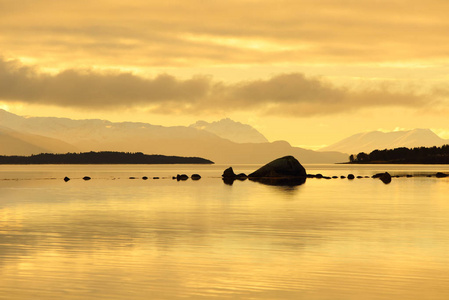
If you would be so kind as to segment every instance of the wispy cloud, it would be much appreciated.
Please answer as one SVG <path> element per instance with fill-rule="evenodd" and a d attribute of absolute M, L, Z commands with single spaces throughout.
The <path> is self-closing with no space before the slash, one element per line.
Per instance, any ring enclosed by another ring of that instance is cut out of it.
<path fill-rule="evenodd" d="M 162 74 L 150 79 L 130 73 L 114 71 L 106 72 L 69 69 L 56 74 L 44 73 L 33 67 L 24 65 L 17 61 L 0 59 L 0 98 L 4 103 L 11 102 L 51 105 L 65 107 L 96 109 L 115 109 L 137 107 L 154 113 L 169 114 L 215 114 L 245 111 L 270 115 L 286 115 L 304 117 L 319 115 L 326 115 L 359 110 L 364 108 L 390 106 L 420 108 L 427 107 L 438 99 L 411 91 L 399 92 L 380 84 L 357 90 L 336 86 L 321 78 L 311 78 L 299 73 L 279 74 L 268 79 L 247 81 L 230 84 L 214 80 L 212 76 L 198 76 L 187 79 L 180 79 L 168 74 Z"/>
<path fill-rule="evenodd" d="M 276 0 L 255 1 L 251 0 L 208 1 L 196 0 L 187 1 L 177 0 L 165 1 L 145 0 L 113 1 L 109 0 L 87 1 L 64 1 L 40 0 L 39 4 L 30 0 L 0 1 L 0 43 L 14 57 L 32 57 L 52 64 L 121 65 L 181 66 L 203 64 L 329 63 L 367 63 L 447 60 L 449 51 L 449 20 L 447 16 L 449 2 L 440 0 L 410 0 L 406 1 L 398 0 L 365 1 L 355 0 L 327 1 L 291 0 L 280 1 Z"/>

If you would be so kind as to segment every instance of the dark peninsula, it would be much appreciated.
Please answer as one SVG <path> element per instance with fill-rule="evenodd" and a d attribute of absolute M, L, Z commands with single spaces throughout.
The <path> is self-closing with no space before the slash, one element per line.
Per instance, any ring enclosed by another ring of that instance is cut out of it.
<path fill-rule="evenodd" d="M 449 145 L 444 145 L 440 147 L 420 147 L 408 149 L 404 147 L 392 149 L 379 150 L 375 150 L 368 154 L 363 152 L 356 155 L 351 155 L 349 158 L 349 163 L 360 164 L 449 164 Z"/>
<path fill-rule="evenodd" d="M 197 157 L 163 156 L 165 155 L 149 155 L 141 153 L 113 152 L 105 151 L 103 152 L 95 152 L 73 153 L 59 154 L 45 153 L 28 156 L 0 156 L 0 164 L 213 164 L 214 162 L 203 158 Z"/>

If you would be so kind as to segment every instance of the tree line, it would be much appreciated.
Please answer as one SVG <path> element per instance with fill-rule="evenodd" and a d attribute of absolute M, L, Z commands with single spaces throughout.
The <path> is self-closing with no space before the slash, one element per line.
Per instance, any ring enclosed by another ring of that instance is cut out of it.
<path fill-rule="evenodd" d="M 0 156 L 0 164 L 213 164 L 213 162 L 204 158 L 196 157 L 165 156 L 163 155 L 149 155 L 139 152 L 135 153 L 125 152 L 120 152 L 105 151 L 101 152 L 68 153 L 64 154 L 43 153 L 29 156 Z"/>
<path fill-rule="evenodd" d="M 393 149 L 375 150 L 368 154 L 364 152 L 361 152 L 356 155 L 350 155 L 349 160 L 350 163 L 370 163 L 413 164 L 449 164 L 449 145 L 444 145 L 440 147 L 422 147 L 410 148 L 402 147 Z"/>

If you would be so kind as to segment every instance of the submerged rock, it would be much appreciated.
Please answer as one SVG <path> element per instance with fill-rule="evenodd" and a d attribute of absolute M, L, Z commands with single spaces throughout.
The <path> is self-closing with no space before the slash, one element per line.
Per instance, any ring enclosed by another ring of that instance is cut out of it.
<path fill-rule="evenodd" d="M 249 178 L 272 177 L 302 177 L 306 178 L 307 174 L 305 168 L 292 156 L 284 156 L 286 157 L 279 158 L 265 165 L 254 172 L 248 175 Z"/>

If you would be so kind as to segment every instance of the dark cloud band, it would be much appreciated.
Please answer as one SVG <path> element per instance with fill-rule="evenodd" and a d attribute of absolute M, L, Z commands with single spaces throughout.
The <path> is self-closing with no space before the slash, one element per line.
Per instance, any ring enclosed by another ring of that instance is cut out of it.
<path fill-rule="evenodd" d="M 368 107 L 396 106 L 405 107 L 421 107 L 429 105 L 429 97 L 412 92 L 400 93 L 391 91 L 381 85 L 356 91 L 335 86 L 321 78 L 309 78 L 300 73 L 281 74 L 265 80 L 244 81 L 232 84 L 216 81 L 210 76 L 196 76 L 186 80 L 179 79 L 171 75 L 163 74 L 151 79 L 141 77 L 131 73 L 117 72 L 104 72 L 89 70 L 66 70 L 54 75 L 41 72 L 33 67 L 24 65 L 17 61 L 0 59 L 0 100 L 4 102 L 17 102 L 60 106 L 65 107 L 99 109 L 115 109 L 127 107 L 140 107 L 156 113 L 186 113 L 191 114 L 218 113 L 238 111 L 252 111 L 264 114 L 279 115 L 292 115 L 303 117 L 324 114 L 332 114 L 348 111 L 352 111 Z"/>

